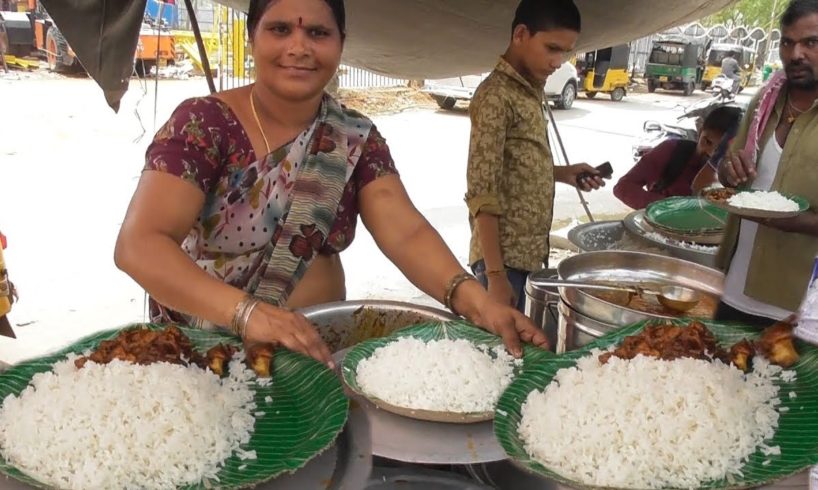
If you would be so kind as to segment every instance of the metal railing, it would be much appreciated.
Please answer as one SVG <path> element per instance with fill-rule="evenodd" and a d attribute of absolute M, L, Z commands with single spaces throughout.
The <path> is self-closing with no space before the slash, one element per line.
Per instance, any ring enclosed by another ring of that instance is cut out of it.
<path fill-rule="evenodd" d="M 408 85 L 408 80 L 387 77 L 359 68 L 342 65 L 340 69 L 339 83 L 340 88 L 347 89 L 389 88 L 394 87 L 404 87 Z"/>

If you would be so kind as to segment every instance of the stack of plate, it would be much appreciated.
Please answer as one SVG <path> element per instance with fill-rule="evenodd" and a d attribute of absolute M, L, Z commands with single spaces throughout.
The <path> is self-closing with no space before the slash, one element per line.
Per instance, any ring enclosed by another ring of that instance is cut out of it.
<path fill-rule="evenodd" d="M 675 240 L 706 245 L 717 245 L 721 243 L 725 226 L 728 216 L 727 212 L 698 197 L 686 197 L 681 196 L 667 198 L 650 204 L 645 211 L 645 219 L 657 232 Z"/>

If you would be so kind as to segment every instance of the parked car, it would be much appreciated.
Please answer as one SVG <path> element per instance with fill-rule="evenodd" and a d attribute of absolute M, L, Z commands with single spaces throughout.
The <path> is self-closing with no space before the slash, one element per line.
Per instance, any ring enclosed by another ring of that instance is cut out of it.
<path fill-rule="evenodd" d="M 489 75 L 488 74 L 476 75 L 433 81 L 428 81 L 423 90 L 434 98 L 440 107 L 447 110 L 453 109 L 457 101 L 470 100 L 479 84 Z M 544 89 L 546 98 L 554 103 L 557 108 L 566 110 L 571 108 L 576 98 L 578 89 L 578 73 L 573 63 L 567 61 L 547 79 Z"/>

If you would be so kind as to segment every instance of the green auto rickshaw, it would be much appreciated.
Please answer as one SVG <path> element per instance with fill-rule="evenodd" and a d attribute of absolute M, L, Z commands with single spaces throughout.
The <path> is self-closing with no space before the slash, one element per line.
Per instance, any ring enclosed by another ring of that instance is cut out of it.
<path fill-rule="evenodd" d="M 704 70 L 704 54 L 707 49 L 706 45 L 680 39 L 656 40 L 653 44 L 645 72 L 645 78 L 649 92 L 653 93 L 658 88 L 666 90 L 682 90 L 685 96 L 691 95 L 701 81 Z"/>

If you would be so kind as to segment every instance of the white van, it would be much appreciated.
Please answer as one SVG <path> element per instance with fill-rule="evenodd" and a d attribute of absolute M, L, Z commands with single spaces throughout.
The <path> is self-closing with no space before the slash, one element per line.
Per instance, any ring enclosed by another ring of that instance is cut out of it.
<path fill-rule="evenodd" d="M 451 110 L 459 100 L 470 100 L 478 86 L 489 74 L 485 73 L 481 75 L 474 75 L 434 81 L 428 81 L 422 90 L 431 95 L 442 109 Z M 578 76 L 576 68 L 571 62 L 566 62 L 547 79 L 544 89 L 546 98 L 554 103 L 557 108 L 566 110 L 571 108 L 576 98 L 578 89 Z"/>

